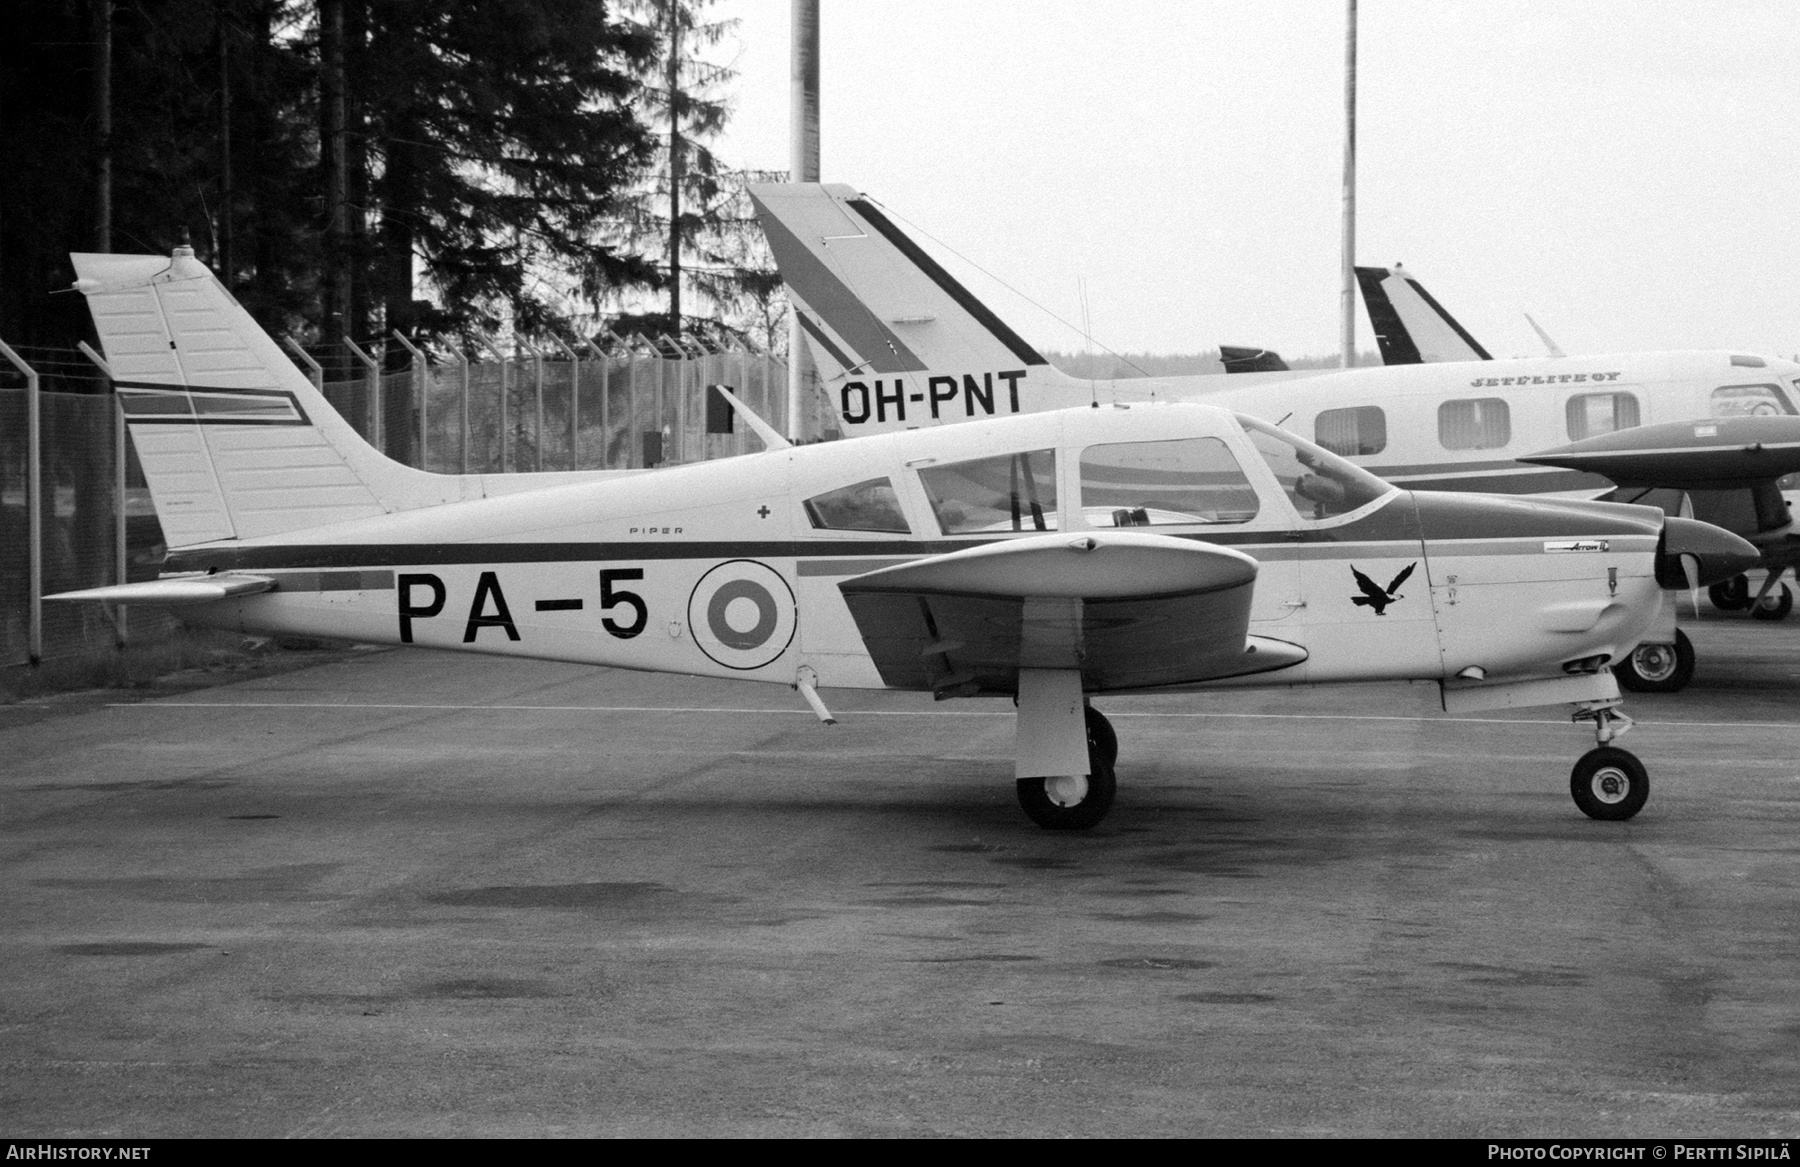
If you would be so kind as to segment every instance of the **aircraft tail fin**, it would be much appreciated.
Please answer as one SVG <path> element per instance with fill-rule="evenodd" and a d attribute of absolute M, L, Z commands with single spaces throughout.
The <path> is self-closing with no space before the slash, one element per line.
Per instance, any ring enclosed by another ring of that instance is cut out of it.
<path fill-rule="evenodd" d="M 1384 365 L 1490 360 L 1492 356 L 1398 263 L 1392 269 L 1358 266 L 1355 270 Z"/>
<path fill-rule="evenodd" d="M 1043 366 L 1047 361 L 888 218 L 871 200 L 844 184 L 755 184 L 748 188 L 782 276 L 826 381 L 849 375 Z"/>
<path fill-rule="evenodd" d="M 463 479 L 418 471 L 393 461 L 364 442 L 188 248 L 178 248 L 172 257 L 75 253 L 76 287 L 86 295 L 130 433 L 170 548 L 270 535 L 457 500 L 463 495 Z"/>

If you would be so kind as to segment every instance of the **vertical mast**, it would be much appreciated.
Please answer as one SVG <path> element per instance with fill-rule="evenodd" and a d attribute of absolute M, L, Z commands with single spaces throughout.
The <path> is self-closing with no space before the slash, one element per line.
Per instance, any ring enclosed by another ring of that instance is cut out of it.
<path fill-rule="evenodd" d="M 820 182 L 819 103 L 820 82 L 819 63 L 819 0 L 791 0 L 791 65 L 790 178 L 792 182 Z M 796 311 L 790 307 L 787 413 L 787 437 L 793 442 L 801 439 L 800 410 L 804 385 L 810 379 L 811 362 Z"/>
<path fill-rule="evenodd" d="M 1356 306 L 1355 261 L 1356 41 L 1357 0 L 1347 0 L 1347 17 L 1345 51 L 1345 113 L 1346 121 L 1343 178 L 1343 210 L 1341 276 L 1341 367 L 1348 368 L 1355 365 L 1354 315 Z"/>
<path fill-rule="evenodd" d="M 101 253 L 110 253 L 112 228 L 112 111 L 111 88 L 112 64 L 112 0 L 98 0 L 94 5 L 94 52 L 93 97 L 96 131 L 95 250 Z"/>
<path fill-rule="evenodd" d="M 669 131 L 670 224 L 669 229 L 670 279 L 670 311 L 671 331 L 678 338 L 683 334 L 681 296 L 681 188 L 683 180 L 683 160 L 680 132 L 681 105 L 680 98 L 680 20 L 681 0 L 667 0 L 669 11 L 667 76 Z"/>

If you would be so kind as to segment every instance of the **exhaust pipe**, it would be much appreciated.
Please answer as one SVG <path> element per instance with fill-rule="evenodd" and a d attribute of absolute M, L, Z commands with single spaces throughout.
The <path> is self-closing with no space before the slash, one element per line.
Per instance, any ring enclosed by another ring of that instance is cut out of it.
<path fill-rule="evenodd" d="M 1678 590 L 1723 582 L 1763 564 L 1762 556 L 1755 546 L 1744 539 L 1710 523 L 1671 516 L 1665 520 L 1655 562 L 1655 578 L 1664 589 Z"/>

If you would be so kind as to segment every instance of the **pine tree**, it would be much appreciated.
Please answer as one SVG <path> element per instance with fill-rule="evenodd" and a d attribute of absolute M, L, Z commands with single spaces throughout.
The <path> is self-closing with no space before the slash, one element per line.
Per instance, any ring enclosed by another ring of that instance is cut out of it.
<path fill-rule="evenodd" d="M 710 148 L 730 117 L 729 87 L 736 70 L 707 59 L 707 54 L 726 41 L 739 22 L 704 18 L 715 0 L 627 0 L 631 20 L 656 42 L 655 57 L 640 73 L 644 108 L 656 124 L 657 152 L 638 189 L 629 216 L 617 228 L 657 270 L 667 309 L 626 312 L 613 325 L 619 332 L 658 336 L 696 335 L 713 342 L 753 340 L 767 347 L 772 333 L 766 322 L 780 313 L 781 282 L 744 189 L 749 182 L 779 180 L 781 173 L 731 169 Z M 621 287 L 606 302 L 630 308 L 638 297 Z"/>

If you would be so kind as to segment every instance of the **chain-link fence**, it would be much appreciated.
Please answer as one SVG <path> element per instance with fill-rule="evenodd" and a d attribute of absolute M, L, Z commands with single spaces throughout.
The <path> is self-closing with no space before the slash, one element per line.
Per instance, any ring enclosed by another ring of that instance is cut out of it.
<path fill-rule="evenodd" d="M 403 372 L 380 372 L 382 353 L 370 345 L 365 377 L 323 382 L 320 365 L 299 353 L 306 370 L 336 409 L 372 444 L 401 461 L 439 473 L 488 473 L 637 468 L 726 457 L 763 448 L 740 420 L 730 433 L 707 433 L 706 387 L 721 384 L 779 431 L 787 432 L 787 368 L 768 355 L 730 352 L 679 359 L 640 352 L 525 355 L 503 361 L 412 362 Z M 88 356 L 63 350 L 14 350 L 0 345 L 0 483 L 0 667 L 112 653 L 120 647 L 165 640 L 180 626 L 160 609 L 40 602 L 43 594 L 156 578 L 166 548 L 149 494 L 107 380 Z M 837 437 L 826 397 L 811 385 L 802 396 L 801 441 Z M 34 381 L 37 406 L 35 438 L 31 418 Z M 31 491 L 33 459 L 42 489 Z"/>

